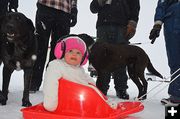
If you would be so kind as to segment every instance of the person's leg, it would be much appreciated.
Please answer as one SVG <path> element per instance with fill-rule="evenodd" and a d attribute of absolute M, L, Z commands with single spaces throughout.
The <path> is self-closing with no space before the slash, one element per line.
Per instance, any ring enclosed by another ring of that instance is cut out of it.
<path fill-rule="evenodd" d="M 0 0 L 0 16 L 3 15 L 5 15 L 8 11 L 8 0 Z"/>
<path fill-rule="evenodd" d="M 178 31 L 171 35 L 173 35 L 169 40 L 167 37 L 166 42 L 166 46 L 168 59 L 168 63 L 170 68 L 170 72 L 172 75 L 175 71 L 176 73 L 171 77 L 171 81 L 172 80 L 175 78 L 176 78 L 169 86 L 168 92 L 173 98 L 173 96 L 175 97 L 179 97 L 180 100 L 180 76 L 178 76 L 180 73 L 180 71 L 176 72 L 178 70 L 179 70 L 180 66 L 180 39 L 179 41 L 180 35 L 180 30 L 178 35 Z"/>
<path fill-rule="evenodd" d="M 128 86 L 127 87 L 127 82 L 128 78 L 126 72 L 126 66 L 123 66 L 121 67 L 117 70 L 114 72 L 113 71 L 113 75 L 115 87 L 117 97 L 121 98 L 122 99 L 129 99 L 129 96 L 126 90 L 127 90 Z"/>
<path fill-rule="evenodd" d="M 180 103 L 180 76 L 178 76 L 180 73 L 180 71 L 176 72 L 180 68 L 180 39 L 179 41 L 180 36 L 180 32 L 179 28 L 180 24 L 180 14 L 178 13 L 180 12 L 176 11 L 174 12 L 179 12 L 175 14 L 176 15 L 171 16 L 171 18 L 167 19 L 167 20 L 164 24 L 164 29 L 165 41 L 167 54 L 168 60 L 168 64 L 170 68 L 170 70 L 171 76 L 175 71 L 176 73 L 171 77 L 171 80 L 175 79 L 169 86 L 168 90 L 168 94 L 170 94 L 170 100 L 174 101 L 172 102 L 176 102 Z M 173 78 L 177 77 L 176 79 Z M 175 19 L 177 20 L 174 20 Z"/>
<path fill-rule="evenodd" d="M 109 88 L 109 85 L 111 77 L 111 73 L 109 72 L 98 72 L 98 76 L 96 82 L 96 86 L 97 86 L 99 90 L 101 90 L 104 95 L 107 95 L 107 92 Z M 101 26 L 103 27 L 98 27 L 97 30 L 97 41 L 106 42 L 107 42 L 108 36 L 107 38 L 108 34 L 107 36 L 107 31 L 108 27 Z"/>
<path fill-rule="evenodd" d="M 36 29 L 38 44 L 38 50 L 37 59 L 33 68 L 33 72 L 32 79 L 30 87 L 30 91 L 35 91 L 39 90 L 42 81 L 44 68 L 46 60 L 47 53 L 49 40 L 51 30 L 52 20 L 50 13 L 46 13 L 47 9 L 41 9 L 41 7 L 37 10 L 36 15 Z"/>
<path fill-rule="evenodd" d="M 96 82 L 96 85 L 99 90 L 105 95 L 107 95 L 107 92 L 109 88 L 110 78 L 111 74 L 107 72 L 99 72 Z"/>
<path fill-rule="evenodd" d="M 116 93 L 117 96 L 122 99 L 129 99 L 129 95 L 126 90 L 127 90 L 128 87 L 127 84 L 128 77 L 126 71 L 126 65 L 125 65 L 121 67 L 112 73 L 114 80 L 115 87 Z M 111 33 L 115 35 L 113 36 L 117 36 L 113 38 L 111 42 L 115 44 L 116 43 L 126 44 L 130 43 L 126 40 L 125 39 L 125 35 L 124 37 L 126 29 L 126 28 L 116 26 L 112 26 L 110 29 L 111 31 L 109 32 L 113 32 Z"/>
<path fill-rule="evenodd" d="M 52 28 L 51 41 L 51 47 L 49 61 L 53 61 L 51 60 L 55 59 L 54 53 L 54 49 L 58 40 L 59 40 L 59 38 L 65 35 L 68 35 L 70 32 L 70 19 L 69 14 L 62 11 L 60 11 L 56 13 L 56 18 L 54 27 Z"/>

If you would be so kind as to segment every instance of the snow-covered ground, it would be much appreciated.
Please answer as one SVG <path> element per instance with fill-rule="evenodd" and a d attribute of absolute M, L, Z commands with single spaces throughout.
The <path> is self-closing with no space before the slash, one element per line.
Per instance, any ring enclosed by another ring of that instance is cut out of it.
<path fill-rule="evenodd" d="M 167 77 L 169 76 L 169 69 L 167 63 L 167 59 L 165 49 L 163 36 L 162 31 L 160 37 L 156 41 L 154 45 L 151 45 L 149 39 L 148 40 L 149 33 L 153 25 L 153 19 L 155 8 L 158 0 L 140 0 L 141 4 L 141 7 L 139 21 L 137 28 L 136 36 L 130 42 L 138 42 L 142 43 L 141 47 L 146 51 L 150 58 L 153 64 L 157 70 Z M 0 119 L 22 119 L 22 114 L 20 111 L 21 107 L 21 103 L 23 87 L 23 71 L 18 71 L 20 72 L 15 71 L 12 76 L 9 88 L 10 93 L 9 94 L 9 99 L 6 106 L 0 106 Z M 160 104 L 160 100 L 165 97 L 168 97 L 167 92 L 168 87 L 167 83 L 163 83 L 155 89 L 148 93 L 148 100 L 142 101 L 145 107 L 143 111 L 139 113 L 129 116 L 128 119 L 165 119 L 165 111 L 164 106 Z M 72 28 L 71 33 L 87 33 L 95 37 L 96 31 L 95 27 L 96 19 L 96 15 L 94 15 L 90 12 L 89 7 L 91 0 L 78 0 L 78 10 L 79 8 L 78 17 L 78 22 L 76 26 Z M 22 12 L 34 22 L 36 9 L 36 4 L 37 0 L 19 0 L 19 11 Z M 43 97 L 41 89 L 39 92 L 30 95 L 30 99 L 33 105 L 37 104 L 42 102 Z M 128 91 L 132 101 L 136 97 L 138 93 L 137 88 L 130 79 L 128 82 L 129 87 Z M 112 79 L 110 88 L 108 94 L 109 99 L 117 102 L 122 101 L 115 97 L 115 91 L 113 87 L 113 79 Z M 149 85 L 148 90 L 150 90 L 160 84 L 162 82 L 153 82 L 149 81 Z M 2 65 L 0 68 L 0 89 L 1 91 L 2 79 Z M 164 89 L 161 91 L 162 87 Z"/>
<path fill-rule="evenodd" d="M 148 95 L 148 99 L 143 101 L 143 103 L 145 107 L 143 111 L 129 116 L 125 119 L 164 119 L 165 117 L 165 108 L 162 104 L 161 106 L 160 100 L 164 97 L 167 97 L 167 83 L 163 83 L 159 82 L 149 81 L 149 85 L 148 90 L 150 90 L 160 84 L 161 84 L 159 87 L 154 89 L 155 90 L 150 91 Z M 22 71 L 16 72 L 16 70 L 13 74 L 10 85 L 9 91 L 10 91 L 9 95 L 9 99 L 6 106 L 1 106 L 0 104 L 0 119 L 22 119 L 22 112 L 19 110 L 22 108 L 21 104 L 23 85 L 23 73 Z M 43 100 L 42 87 L 41 90 L 38 92 L 34 94 L 30 94 L 30 99 L 33 105 L 40 103 Z M 128 92 L 130 95 L 130 100 L 133 101 L 136 96 L 137 96 L 138 92 L 137 88 L 134 83 L 130 80 L 128 82 L 129 87 Z M 113 80 L 112 78 L 110 88 L 108 94 L 108 98 L 114 102 L 116 102 L 125 101 L 119 99 L 115 96 L 115 92 L 114 87 Z M 2 81 L 1 82 L 2 77 L 0 77 L 0 86 Z M 166 88 L 161 91 L 162 87 L 163 89 L 165 86 Z M 0 72 L 2 69 L 3 68 L 0 68 Z"/>

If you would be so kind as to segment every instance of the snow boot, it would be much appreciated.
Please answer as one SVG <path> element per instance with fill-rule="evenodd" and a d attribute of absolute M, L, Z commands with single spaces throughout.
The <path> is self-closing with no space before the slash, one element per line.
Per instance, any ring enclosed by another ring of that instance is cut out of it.
<path fill-rule="evenodd" d="M 6 102 L 7 100 L 3 94 L 1 90 L 0 92 L 0 104 L 2 105 L 6 105 Z"/>
<path fill-rule="evenodd" d="M 129 99 L 129 95 L 126 90 L 122 90 L 120 91 L 116 91 L 116 93 L 117 97 L 121 99 L 125 99 L 128 100 Z"/>
<path fill-rule="evenodd" d="M 172 100 L 169 98 L 163 98 L 161 101 L 162 104 L 166 106 L 176 106 L 180 105 L 180 101 L 178 100 L 179 101 Z"/>

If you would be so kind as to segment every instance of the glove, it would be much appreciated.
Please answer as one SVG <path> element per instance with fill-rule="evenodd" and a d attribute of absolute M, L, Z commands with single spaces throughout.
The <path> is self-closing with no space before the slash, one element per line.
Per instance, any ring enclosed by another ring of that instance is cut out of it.
<path fill-rule="evenodd" d="M 153 28 L 150 33 L 149 38 L 151 41 L 152 39 L 151 43 L 153 44 L 157 37 L 159 37 L 160 32 L 161 28 L 161 25 L 159 24 L 155 24 L 153 27 Z"/>
<path fill-rule="evenodd" d="M 10 0 L 9 6 L 9 10 L 11 13 L 12 9 L 14 9 L 15 12 L 17 12 L 18 4 L 18 0 Z"/>
<path fill-rule="evenodd" d="M 136 25 L 137 23 L 133 21 L 130 21 L 127 26 L 126 37 L 126 38 L 128 41 L 135 35 L 136 31 Z"/>
<path fill-rule="evenodd" d="M 77 21 L 77 15 L 78 11 L 76 7 L 75 7 L 71 9 L 70 20 L 70 27 L 72 27 L 76 25 Z"/>

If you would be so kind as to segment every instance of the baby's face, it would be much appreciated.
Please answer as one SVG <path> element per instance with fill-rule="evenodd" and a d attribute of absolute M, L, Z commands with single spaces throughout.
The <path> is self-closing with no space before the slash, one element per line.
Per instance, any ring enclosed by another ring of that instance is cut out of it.
<path fill-rule="evenodd" d="M 75 66 L 80 64 L 82 60 L 82 55 L 80 51 L 76 49 L 72 49 L 70 50 L 65 53 L 65 57 L 64 57 L 67 64 L 74 65 Z"/>

